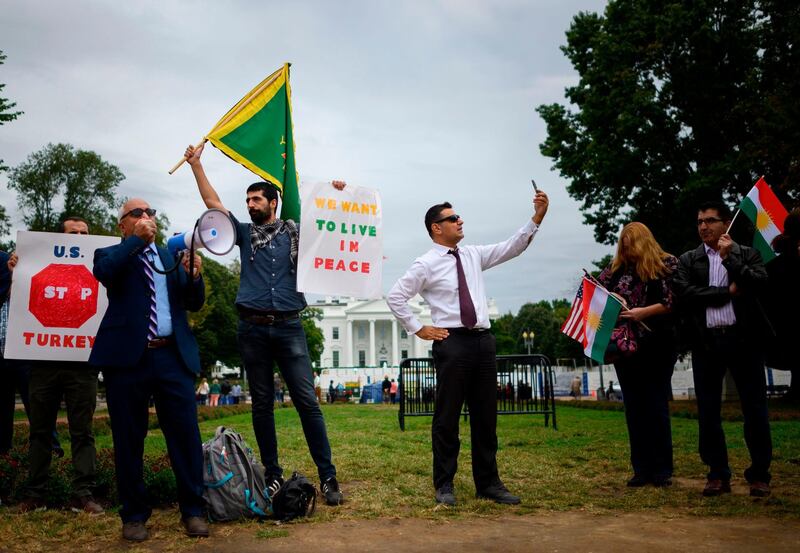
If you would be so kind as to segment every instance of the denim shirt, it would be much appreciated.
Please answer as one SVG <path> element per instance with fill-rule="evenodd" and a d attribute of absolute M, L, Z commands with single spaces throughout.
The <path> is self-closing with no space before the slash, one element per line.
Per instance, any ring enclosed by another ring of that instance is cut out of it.
<path fill-rule="evenodd" d="M 268 246 L 258 249 L 253 260 L 250 259 L 252 254 L 250 235 L 250 223 L 242 223 L 232 216 L 238 228 L 237 244 L 240 249 L 241 271 L 239 288 L 235 304 L 248 308 L 263 311 L 298 311 L 304 309 L 307 305 L 304 295 L 297 291 L 296 276 L 296 267 L 292 264 L 290 255 L 291 241 L 288 232 L 283 232 L 274 237 Z"/>

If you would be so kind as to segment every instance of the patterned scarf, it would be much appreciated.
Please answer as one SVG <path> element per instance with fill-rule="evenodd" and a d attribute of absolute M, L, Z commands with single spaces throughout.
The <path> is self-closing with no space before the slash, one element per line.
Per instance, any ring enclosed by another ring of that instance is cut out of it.
<path fill-rule="evenodd" d="M 280 233 L 287 232 L 290 238 L 290 254 L 292 266 L 292 272 L 294 272 L 296 267 L 298 252 L 298 245 L 299 235 L 296 223 L 292 220 L 285 221 L 277 219 L 271 223 L 262 225 L 250 224 L 250 229 L 251 251 L 250 261 L 253 262 L 258 249 L 265 247 Z"/>

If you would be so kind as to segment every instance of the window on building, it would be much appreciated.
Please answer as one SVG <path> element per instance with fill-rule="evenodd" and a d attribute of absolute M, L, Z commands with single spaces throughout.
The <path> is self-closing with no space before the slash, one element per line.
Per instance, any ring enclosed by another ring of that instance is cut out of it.
<path fill-rule="evenodd" d="M 358 356 L 359 358 L 359 367 L 366 367 L 366 351 L 364 350 L 359 350 Z"/>
<path fill-rule="evenodd" d="M 406 330 L 405 329 L 401 329 L 400 334 L 400 338 L 402 339 L 406 339 L 408 338 L 408 334 Z"/>
<path fill-rule="evenodd" d="M 408 354 L 408 350 L 404 349 L 405 350 L 401 350 L 401 359 L 406 359 L 409 357 Z"/>
<path fill-rule="evenodd" d="M 334 368 L 338 368 L 340 363 L 340 352 L 335 350 L 332 352 L 333 358 L 333 362 L 332 360 L 333 366 Z"/>
<path fill-rule="evenodd" d="M 358 325 L 358 338 L 362 340 L 365 338 L 365 327 L 362 323 L 361 325 Z"/>
<path fill-rule="evenodd" d="M 338 340 L 339 338 L 339 327 L 333 327 L 332 330 L 332 337 L 334 340 Z"/>
<path fill-rule="evenodd" d="M 428 351 L 428 357 L 432 357 L 432 351 L 430 348 Z"/>

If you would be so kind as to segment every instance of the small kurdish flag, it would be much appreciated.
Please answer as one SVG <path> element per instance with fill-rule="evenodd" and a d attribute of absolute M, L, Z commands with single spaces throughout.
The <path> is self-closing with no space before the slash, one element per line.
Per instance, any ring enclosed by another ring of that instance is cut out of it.
<path fill-rule="evenodd" d="M 569 315 L 562 328 L 562 332 L 582 343 L 585 355 L 600 363 L 604 362 L 605 352 L 608 346 L 611 334 L 616 324 L 621 307 L 620 302 L 613 298 L 607 290 L 598 284 L 584 277 L 576 298 Z"/>
<path fill-rule="evenodd" d="M 281 219 L 291 219 L 300 222 L 300 203 L 296 169 L 291 108 L 291 91 L 289 81 L 289 63 L 279 69 L 262 81 L 223 116 L 205 138 L 228 156 L 262 178 L 275 184 L 281 190 Z"/>
<path fill-rule="evenodd" d="M 740 203 L 739 208 L 753 223 L 756 230 L 753 241 L 753 247 L 758 250 L 765 263 L 776 257 L 771 245 L 774 238 L 783 232 L 784 221 L 788 213 L 762 176 Z"/>

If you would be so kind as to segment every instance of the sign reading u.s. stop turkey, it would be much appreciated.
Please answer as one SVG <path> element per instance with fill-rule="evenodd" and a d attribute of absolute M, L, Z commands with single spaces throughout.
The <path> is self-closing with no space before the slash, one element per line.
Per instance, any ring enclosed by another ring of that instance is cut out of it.
<path fill-rule="evenodd" d="M 92 275 L 92 266 L 95 249 L 119 243 L 119 237 L 32 232 L 18 232 L 17 239 L 18 263 L 13 272 L 9 312 L 9 318 L 4 356 L 13 359 L 87 361 L 100 322 L 107 306 L 106 290 Z"/>

